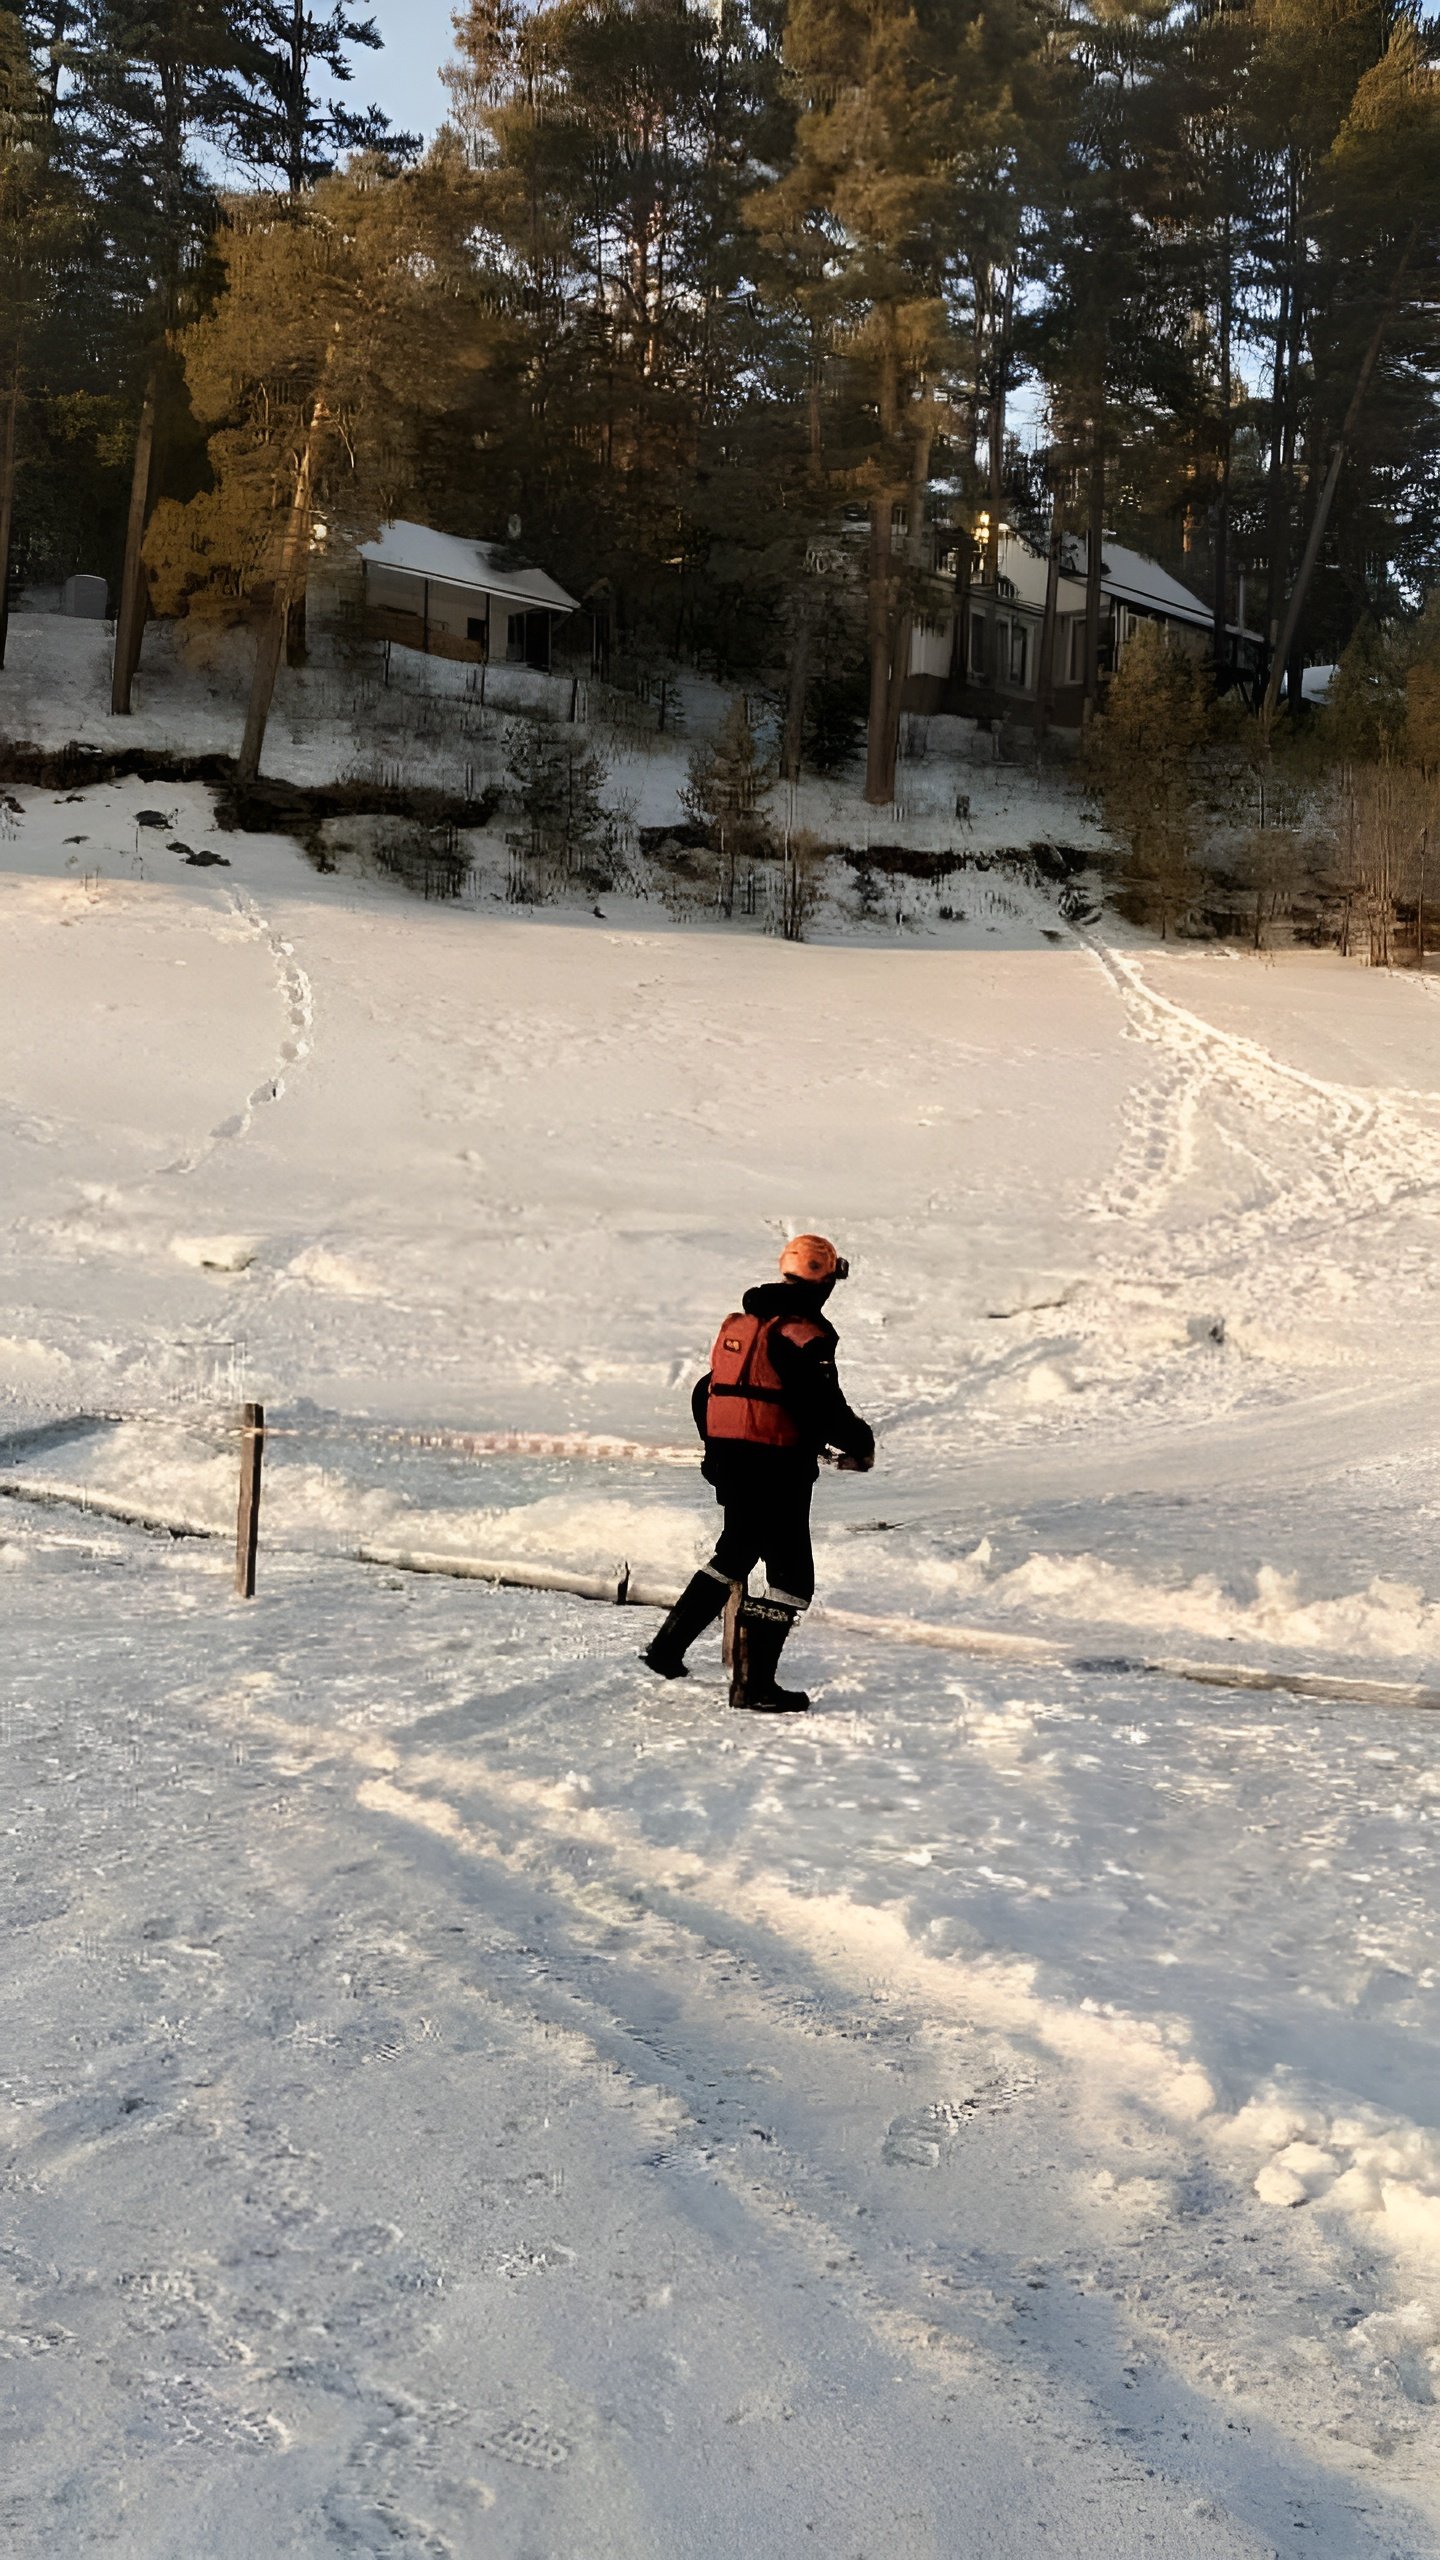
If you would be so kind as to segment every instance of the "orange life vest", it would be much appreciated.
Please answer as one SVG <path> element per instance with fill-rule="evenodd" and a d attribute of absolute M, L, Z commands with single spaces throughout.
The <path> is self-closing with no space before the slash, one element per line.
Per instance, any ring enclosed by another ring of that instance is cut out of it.
<path fill-rule="evenodd" d="M 712 1349 L 705 1438 L 792 1450 L 802 1445 L 802 1431 L 787 1405 L 785 1389 L 770 1354 L 770 1339 L 777 1327 L 799 1346 L 825 1337 L 825 1328 L 804 1317 L 779 1313 L 765 1318 L 742 1312 L 726 1316 Z"/>

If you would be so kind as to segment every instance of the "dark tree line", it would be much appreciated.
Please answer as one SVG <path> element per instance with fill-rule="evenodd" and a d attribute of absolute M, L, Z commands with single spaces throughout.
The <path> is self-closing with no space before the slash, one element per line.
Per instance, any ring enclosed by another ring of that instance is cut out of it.
<path fill-rule="evenodd" d="M 1169 10 L 1009 0 L 473 0 L 459 20 L 450 123 L 422 166 L 376 111 L 335 105 L 332 85 L 375 34 L 341 7 L 318 19 L 283 0 L 34 0 L 0 8 L 0 545 L 17 575 L 102 566 L 118 598 L 115 704 L 123 708 L 147 609 L 293 612 L 319 499 L 359 530 L 385 504 L 467 533 L 507 526 L 585 598 L 612 661 L 687 659 L 779 690 L 786 771 L 813 740 L 864 719 L 870 797 L 889 797 L 913 629 L 996 578 L 1002 517 L 1059 559 L 1088 536 L 1086 694 L 1100 695 L 1099 529 L 1151 550 L 1212 603 L 1217 670 L 1240 618 L 1266 636 L 1272 710 L 1286 663 L 1340 655 L 1357 628 L 1418 609 L 1436 561 L 1440 100 L 1430 23 L 1387 0 L 1178 0 Z"/>

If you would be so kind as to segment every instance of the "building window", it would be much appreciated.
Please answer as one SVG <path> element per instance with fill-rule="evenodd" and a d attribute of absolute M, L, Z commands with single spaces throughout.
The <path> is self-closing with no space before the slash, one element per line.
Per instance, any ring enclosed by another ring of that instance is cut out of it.
<path fill-rule="evenodd" d="M 484 645 L 488 638 L 488 622 L 485 616 L 472 615 L 467 617 L 466 636 L 468 641 Z"/>
<path fill-rule="evenodd" d="M 1022 688 L 1026 686 L 1028 678 L 1028 632 L 1024 624 L 1019 621 L 1012 623 L 1010 632 L 1009 669 L 1011 682 Z"/>
<path fill-rule="evenodd" d="M 975 676 L 983 678 L 986 670 L 986 617 L 979 613 L 972 613 L 970 624 L 970 670 Z"/>
<path fill-rule="evenodd" d="M 526 656 L 526 616 L 524 612 L 509 614 L 507 632 L 507 659 L 513 663 L 524 663 Z"/>

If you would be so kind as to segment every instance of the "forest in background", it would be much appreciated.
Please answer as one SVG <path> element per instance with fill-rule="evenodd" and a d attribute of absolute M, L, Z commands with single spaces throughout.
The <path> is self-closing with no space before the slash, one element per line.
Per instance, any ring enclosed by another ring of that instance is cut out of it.
<path fill-rule="evenodd" d="M 1426 609 L 1440 532 L 1436 370 L 1440 280 L 1440 93 L 1431 23 L 1375 0 L 1194 0 L 1174 7 L 973 0 L 544 0 L 476 0 L 457 17 L 449 124 L 427 151 L 347 94 L 378 42 L 370 22 L 286 0 L 27 0 L 0 8 L 0 638 L 14 586 L 99 569 L 117 607 L 113 708 L 124 712 L 150 613 L 255 629 L 255 674 L 242 765 L 257 766 L 277 666 L 305 648 L 305 587 L 317 549 L 339 559 L 393 515 L 515 542 L 581 596 L 608 673 L 687 664 L 775 695 L 783 772 L 865 741 L 867 798 L 890 800 L 912 631 L 998 580 L 1002 520 L 1054 557 L 1103 528 L 1158 558 L 1212 605 L 1209 681 L 1152 648 L 1112 680 L 1101 660 L 1099 576 L 1089 580 L 1085 671 L 1091 773 L 1149 912 L 1178 915 L 1220 733 L 1243 774 L 1272 750 L 1281 681 L 1315 660 L 1345 660 L 1329 751 L 1364 772 L 1395 763 L 1428 789 L 1440 632 Z M 1265 635 L 1268 679 L 1260 699 L 1224 698 L 1240 619 Z M 1157 741 L 1180 781 L 1130 807 L 1125 770 L 1153 782 Z"/>

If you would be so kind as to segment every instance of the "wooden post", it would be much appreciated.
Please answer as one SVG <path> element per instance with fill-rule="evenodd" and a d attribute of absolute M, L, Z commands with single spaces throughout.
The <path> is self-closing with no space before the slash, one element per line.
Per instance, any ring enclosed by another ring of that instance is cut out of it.
<path fill-rule="evenodd" d="M 736 1629 L 747 1590 L 747 1583 L 743 1581 L 731 1581 L 723 1618 L 723 1646 L 722 1657 L 724 1668 L 733 1667 Z"/>
<path fill-rule="evenodd" d="M 264 1409 L 259 1403 L 247 1403 L 241 1407 L 241 1453 L 236 1550 L 235 1583 L 236 1595 L 247 1599 L 255 1595 L 264 1438 Z"/>

